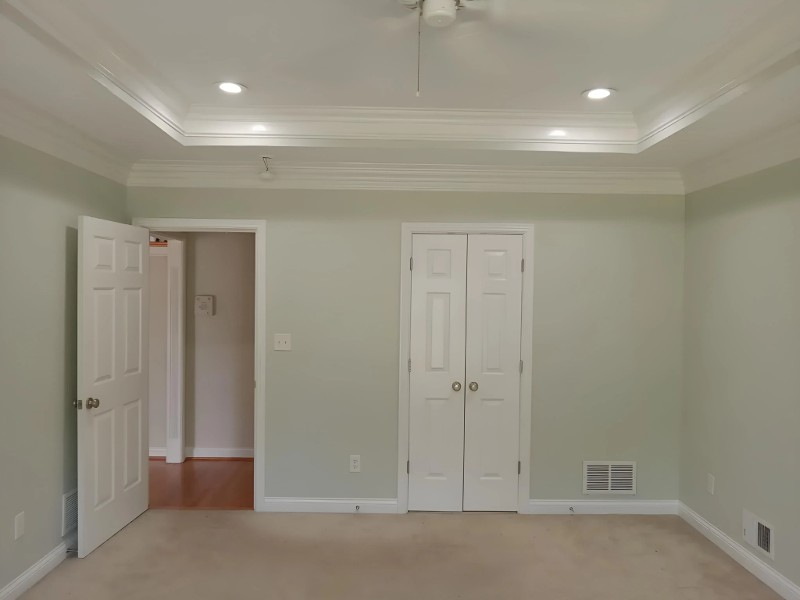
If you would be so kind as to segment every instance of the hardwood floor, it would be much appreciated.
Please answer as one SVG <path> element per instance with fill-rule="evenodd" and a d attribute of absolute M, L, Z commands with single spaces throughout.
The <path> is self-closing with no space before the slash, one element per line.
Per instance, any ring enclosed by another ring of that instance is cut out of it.
<path fill-rule="evenodd" d="M 187 459 L 183 464 L 168 464 L 162 459 L 150 459 L 149 464 L 149 508 L 249 510 L 253 510 L 253 476 L 254 472 L 252 459 Z"/>

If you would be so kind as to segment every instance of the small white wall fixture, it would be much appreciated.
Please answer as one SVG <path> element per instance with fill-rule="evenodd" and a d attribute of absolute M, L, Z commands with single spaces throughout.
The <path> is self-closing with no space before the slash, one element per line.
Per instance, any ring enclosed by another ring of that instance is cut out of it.
<path fill-rule="evenodd" d="M 520 383 L 519 452 L 520 468 L 517 509 L 520 514 L 529 512 L 530 490 L 531 420 L 533 325 L 534 239 L 534 225 L 528 224 L 478 223 L 402 223 L 401 256 L 400 339 L 398 438 L 398 486 L 397 513 L 408 513 L 408 487 L 410 380 L 408 368 L 411 336 L 411 268 L 413 234 L 514 234 L 522 236 L 524 265 L 522 290 L 521 355 L 523 366 Z"/>
<path fill-rule="evenodd" d="M 153 232 L 194 233 L 198 232 L 215 233 L 253 233 L 255 237 L 255 320 L 254 401 L 255 408 L 254 423 L 254 510 L 259 511 L 267 511 L 265 479 L 266 387 L 267 330 L 266 315 L 266 239 L 267 225 L 265 220 L 196 219 L 169 218 L 133 218 L 134 225 L 146 228 Z M 167 452 L 170 453 L 168 429 L 167 434 L 168 443 Z M 179 452 L 185 452 L 182 442 Z"/>

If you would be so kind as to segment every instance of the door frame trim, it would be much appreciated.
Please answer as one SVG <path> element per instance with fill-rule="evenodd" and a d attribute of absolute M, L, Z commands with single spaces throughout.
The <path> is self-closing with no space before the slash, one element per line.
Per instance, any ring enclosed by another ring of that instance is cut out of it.
<path fill-rule="evenodd" d="M 166 283 L 167 289 L 167 322 L 166 343 L 167 373 L 165 425 L 165 447 L 155 449 L 159 454 L 153 454 L 154 448 L 149 448 L 150 456 L 164 456 L 167 463 L 182 464 L 186 458 L 185 445 L 185 327 L 186 311 L 185 302 L 186 278 L 185 240 L 180 236 L 166 236 L 170 242 L 167 247 L 150 247 L 149 257 L 166 257 L 167 265 Z"/>
<path fill-rule="evenodd" d="M 524 365 L 520 383 L 519 458 L 521 465 L 518 489 L 517 511 L 521 513 L 527 511 L 530 497 L 531 441 L 532 372 L 533 337 L 534 224 L 492 223 L 401 223 L 401 249 L 399 379 L 398 426 L 398 458 L 397 513 L 408 513 L 408 495 L 409 481 L 407 471 L 409 452 L 410 377 L 408 367 L 410 351 L 411 303 L 411 263 L 413 234 L 513 234 L 522 236 L 525 267 L 522 284 L 521 359 Z"/>
<path fill-rule="evenodd" d="M 254 511 L 267 511 L 265 479 L 266 417 L 266 389 L 267 325 L 266 294 L 267 222 L 262 220 L 204 219 L 180 218 L 142 218 L 138 217 L 133 219 L 133 225 L 149 229 L 154 232 L 188 233 L 192 232 L 251 233 L 255 234 L 255 347 L 254 384 Z"/>

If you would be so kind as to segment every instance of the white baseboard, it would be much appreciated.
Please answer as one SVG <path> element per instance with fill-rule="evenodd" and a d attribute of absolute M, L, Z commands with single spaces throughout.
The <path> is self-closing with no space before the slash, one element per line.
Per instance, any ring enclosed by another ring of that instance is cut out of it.
<path fill-rule="evenodd" d="M 540 500 L 532 499 L 529 503 L 527 509 L 523 514 L 547 515 L 570 514 L 599 515 L 678 515 L 679 502 L 675 500 L 590 500 L 583 499 L 575 500 Z"/>
<path fill-rule="evenodd" d="M 166 447 L 149 447 L 149 457 L 166 457 Z"/>
<path fill-rule="evenodd" d="M 185 456 L 195 458 L 254 458 L 254 450 L 251 448 L 213 448 L 191 447 L 185 447 Z"/>
<path fill-rule="evenodd" d="M 681 502 L 679 508 L 679 515 L 688 523 L 742 566 L 786 600 L 800 600 L 800 586 L 791 581 L 780 573 L 773 567 L 762 560 L 739 543 L 706 520 L 690 508 Z"/>
<path fill-rule="evenodd" d="M 66 558 L 67 546 L 62 542 L 46 555 L 8 584 L 0 592 L 0 600 L 16 600 L 25 592 L 61 563 Z"/>
<path fill-rule="evenodd" d="M 369 513 L 378 514 L 397 513 L 397 499 L 338 498 L 334 499 L 310 498 L 265 497 L 262 506 L 256 508 L 265 512 L 327 513 Z"/>

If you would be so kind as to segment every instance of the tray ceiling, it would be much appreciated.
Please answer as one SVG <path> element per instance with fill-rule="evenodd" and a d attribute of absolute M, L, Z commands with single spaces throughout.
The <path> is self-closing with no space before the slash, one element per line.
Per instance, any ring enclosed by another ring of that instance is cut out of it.
<path fill-rule="evenodd" d="M 301 165 L 406 165 L 419 174 L 419 165 L 452 165 L 451 174 L 468 165 L 526 170 L 548 168 L 651 170 L 657 179 L 665 168 L 676 172 L 800 121 L 800 105 L 792 101 L 800 87 L 800 2 L 793 0 L 467 0 L 453 27 L 437 30 L 423 25 L 421 95 L 416 97 L 416 16 L 394 0 L 230 0 L 224 3 L 208 0 L 69 0 L 1 0 L 0 5 L 0 133 L 24 138 L 21 124 L 58 123 L 62 138 L 81 140 L 122 172 L 136 162 L 160 173 L 170 165 L 184 173 L 207 167 L 257 165 L 263 153 L 273 155 L 276 173 L 282 163 L 302 174 Z M 592 102 L 581 95 L 582 89 L 608 85 L 618 91 L 606 101 Z M 239 96 L 224 95 L 213 85 L 222 80 L 243 82 L 248 90 Z M 554 139 L 552 129 L 563 129 L 566 135 Z"/>

